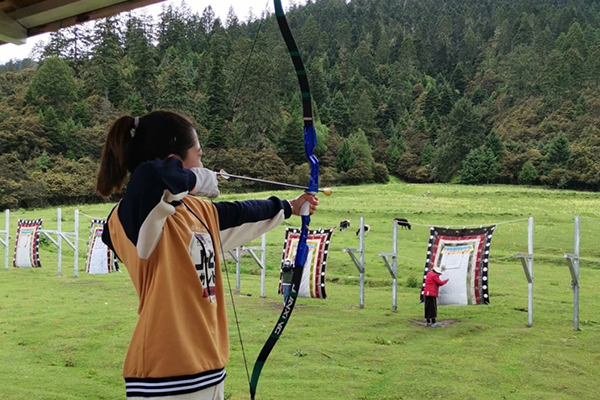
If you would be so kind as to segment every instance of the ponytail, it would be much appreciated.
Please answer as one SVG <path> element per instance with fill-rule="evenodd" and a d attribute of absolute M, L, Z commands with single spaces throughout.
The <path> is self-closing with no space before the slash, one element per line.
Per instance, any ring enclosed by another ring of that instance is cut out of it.
<path fill-rule="evenodd" d="M 132 132 L 135 128 L 135 118 L 128 116 L 122 116 L 114 122 L 110 128 L 102 151 L 96 189 L 104 198 L 108 197 L 114 192 L 122 188 L 124 182 L 128 172 L 127 163 L 127 158 L 128 150 L 132 137 Z"/>

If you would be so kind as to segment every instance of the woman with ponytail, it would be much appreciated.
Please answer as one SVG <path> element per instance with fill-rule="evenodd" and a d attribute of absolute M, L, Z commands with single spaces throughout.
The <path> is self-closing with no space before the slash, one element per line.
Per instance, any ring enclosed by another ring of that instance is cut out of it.
<path fill-rule="evenodd" d="M 97 182 L 97 191 L 106 198 L 123 188 L 129 175 L 124 195 L 111 212 L 104 227 L 103 240 L 126 266 L 139 298 L 138 319 L 125 359 L 123 372 L 128 399 L 155 397 L 185 400 L 224 400 L 225 367 L 229 356 L 229 342 L 221 267 L 221 253 L 246 243 L 275 227 L 293 214 L 297 216 L 304 201 L 310 202 L 311 214 L 316 210 L 318 199 L 305 193 L 290 201 L 272 197 L 266 200 L 253 200 L 237 202 L 209 202 L 195 196 L 217 197 L 219 192 L 215 173 L 202 167 L 202 152 L 192 121 L 183 115 L 168 111 L 156 111 L 138 118 L 127 116 L 119 117 L 111 126 L 104 145 Z"/>

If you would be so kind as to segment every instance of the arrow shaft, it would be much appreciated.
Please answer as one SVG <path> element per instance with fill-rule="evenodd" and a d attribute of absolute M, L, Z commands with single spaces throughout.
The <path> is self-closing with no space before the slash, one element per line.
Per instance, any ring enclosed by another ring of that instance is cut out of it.
<path fill-rule="evenodd" d="M 229 173 L 225 174 L 223 173 L 217 172 L 217 175 L 223 176 L 225 178 L 233 178 L 251 181 L 270 184 L 277 185 L 285 187 L 295 188 L 305 190 L 308 188 L 304 186 L 285 183 L 280 182 L 261 179 L 242 176 L 230 174 Z"/>

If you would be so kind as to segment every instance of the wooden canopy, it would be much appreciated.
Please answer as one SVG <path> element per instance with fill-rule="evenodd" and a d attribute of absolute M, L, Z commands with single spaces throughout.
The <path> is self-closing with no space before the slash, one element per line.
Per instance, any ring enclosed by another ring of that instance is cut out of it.
<path fill-rule="evenodd" d="M 122 12 L 126 12 L 141 7 L 160 2 L 165 0 L 0 0 L 0 44 L 11 43 L 18 44 L 24 44 L 27 38 L 36 35 L 96 19 L 108 17 Z"/>

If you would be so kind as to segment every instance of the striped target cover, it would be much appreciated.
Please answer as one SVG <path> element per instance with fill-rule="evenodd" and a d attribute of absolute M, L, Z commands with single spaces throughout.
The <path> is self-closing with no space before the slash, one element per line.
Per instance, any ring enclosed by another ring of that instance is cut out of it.
<path fill-rule="evenodd" d="M 431 226 L 422 286 L 425 286 L 425 277 L 432 267 L 439 266 L 442 270 L 441 279 L 449 279 L 447 284 L 440 287 L 438 305 L 464 305 L 489 304 L 489 262 L 491 242 L 496 225 L 474 229 L 447 229 Z M 423 302 L 423 291 L 421 291 L 421 299 Z"/>
<path fill-rule="evenodd" d="M 309 252 L 303 274 L 301 285 L 298 293 L 299 297 L 326 299 L 325 283 L 327 258 L 329 246 L 332 235 L 336 228 L 329 229 L 310 230 L 307 239 L 307 244 L 309 248 Z M 286 228 L 285 238 L 282 255 L 281 268 L 286 260 L 290 260 L 293 265 L 300 235 L 300 229 L 292 228 Z M 280 271 L 279 289 L 277 293 L 282 294 L 282 284 L 281 280 L 282 276 Z"/>

